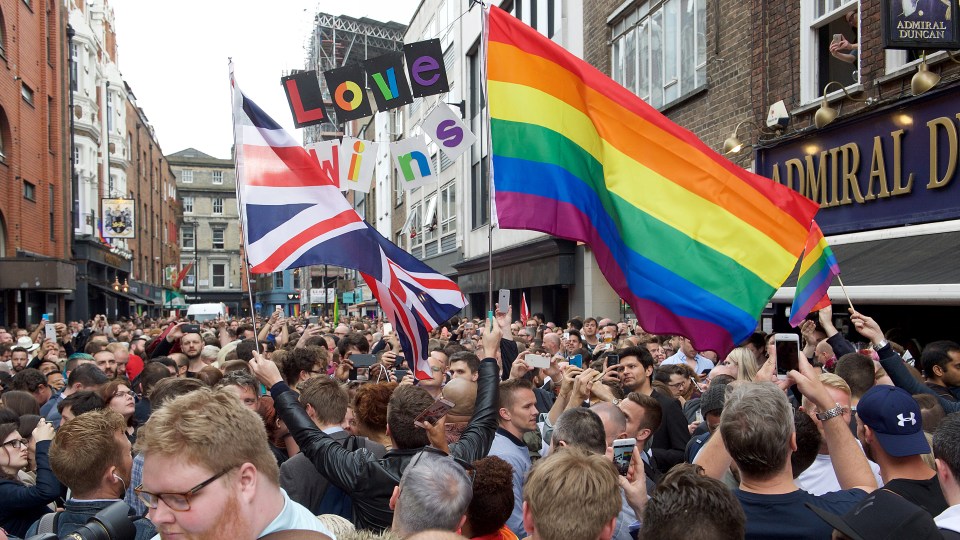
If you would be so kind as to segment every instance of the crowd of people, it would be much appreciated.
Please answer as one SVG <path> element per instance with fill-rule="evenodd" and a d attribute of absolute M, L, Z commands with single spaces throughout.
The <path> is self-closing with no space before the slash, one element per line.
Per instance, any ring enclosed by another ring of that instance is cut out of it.
<path fill-rule="evenodd" d="M 537 313 L 522 322 L 498 308 L 489 320 L 454 318 L 431 333 L 426 362 L 405 358 L 398 335 L 384 322 L 363 317 L 334 322 L 322 317 L 286 317 L 277 311 L 268 318 L 196 321 L 174 318 L 42 322 L 31 328 L 0 328 L 0 540 L 51 532 L 63 538 L 116 501 L 126 502 L 137 539 L 280 537 L 346 539 L 440 538 L 578 540 L 713 538 L 960 538 L 960 414 L 960 345 L 951 341 L 893 343 L 872 318 L 851 310 L 849 334 L 839 332 L 830 307 L 802 324 L 797 369 L 778 372 L 774 336 L 758 333 L 721 358 L 683 336 L 651 335 L 631 320 L 585 317 L 558 324 Z"/>

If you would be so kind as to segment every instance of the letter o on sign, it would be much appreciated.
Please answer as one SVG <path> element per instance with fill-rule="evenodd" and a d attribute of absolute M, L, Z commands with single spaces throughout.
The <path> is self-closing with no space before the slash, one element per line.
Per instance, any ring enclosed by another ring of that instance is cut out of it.
<path fill-rule="evenodd" d="M 351 111 L 356 109 L 361 105 L 363 98 L 363 94 L 361 89 L 358 84 L 352 81 L 345 81 L 338 86 L 335 93 L 335 99 L 339 107 L 344 110 Z M 349 102 L 344 98 L 347 92 L 351 92 L 351 99 Z"/>

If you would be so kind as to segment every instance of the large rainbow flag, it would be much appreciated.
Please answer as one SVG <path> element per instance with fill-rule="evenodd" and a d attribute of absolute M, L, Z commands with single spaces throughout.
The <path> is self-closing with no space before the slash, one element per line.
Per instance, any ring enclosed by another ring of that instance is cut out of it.
<path fill-rule="evenodd" d="M 796 265 L 817 205 L 791 189 L 737 167 L 614 81 L 504 11 L 490 7 L 488 37 L 488 86 L 496 209 L 500 228 L 535 230 L 589 244 L 609 285 L 634 309 L 643 328 L 652 333 L 680 334 L 691 338 L 698 349 L 724 353 L 754 332 L 762 309 Z"/>
<path fill-rule="evenodd" d="M 821 230 L 815 221 L 811 224 L 800 267 L 798 281 L 793 302 L 791 309 L 790 324 L 795 327 L 799 325 L 809 313 L 816 311 L 830 305 L 827 291 L 835 276 L 840 274 L 838 263 Z"/>

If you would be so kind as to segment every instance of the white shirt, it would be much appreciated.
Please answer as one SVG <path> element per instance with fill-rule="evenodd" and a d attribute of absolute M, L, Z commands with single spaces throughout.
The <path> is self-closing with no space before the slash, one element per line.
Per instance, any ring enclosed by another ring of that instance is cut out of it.
<path fill-rule="evenodd" d="M 801 489 L 817 496 L 842 490 L 833 467 L 831 458 L 829 454 L 818 454 L 813 464 L 795 479 L 795 484 Z M 878 487 L 882 487 L 883 482 L 880 476 L 880 470 L 877 464 L 868 460 L 871 469 L 876 479 Z"/>
<path fill-rule="evenodd" d="M 938 528 L 950 530 L 956 532 L 960 532 L 960 505 L 955 505 L 949 507 L 940 514 L 934 518 L 934 520 Z"/>

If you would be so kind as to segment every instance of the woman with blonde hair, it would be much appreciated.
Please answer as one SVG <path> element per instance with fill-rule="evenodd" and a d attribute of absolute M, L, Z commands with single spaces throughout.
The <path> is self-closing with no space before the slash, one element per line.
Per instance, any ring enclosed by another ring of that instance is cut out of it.
<path fill-rule="evenodd" d="M 737 379 L 745 381 L 754 381 L 757 372 L 759 368 L 757 364 L 756 357 L 747 347 L 737 347 L 731 351 L 725 359 L 725 363 L 737 366 Z"/>

